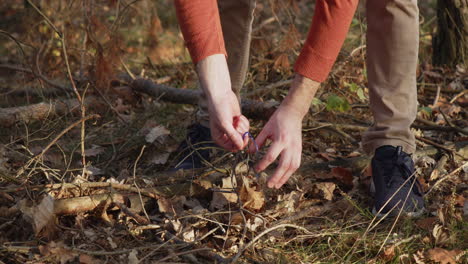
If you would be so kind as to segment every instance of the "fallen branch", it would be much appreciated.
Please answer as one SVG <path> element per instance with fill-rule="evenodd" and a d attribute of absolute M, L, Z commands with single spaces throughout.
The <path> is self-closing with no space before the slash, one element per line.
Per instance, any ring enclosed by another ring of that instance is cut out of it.
<path fill-rule="evenodd" d="M 178 89 L 162 84 L 157 84 L 149 80 L 140 78 L 131 82 L 130 86 L 135 90 L 149 95 L 162 100 L 174 103 L 195 105 L 198 101 L 201 92 L 198 90 Z M 266 120 L 273 114 L 279 104 L 276 102 L 260 102 L 243 98 L 242 103 L 242 109 L 243 113 L 251 118 Z"/>
<path fill-rule="evenodd" d="M 0 108 L 0 126 L 5 127 L 10 127 L 17 123 L 22 122 L 28 123 L 33 121 L 44 120 L 48 118 L 53 116 L 66 114 L 72 112 L 79 110 L 81 106 L 78 100 L 74 99 L 67 99 L 69 100 L 59 101 L 59 100 L 48 103 L 44 102 L 41 103 L 23 106 L 7 108 Z M 87 97 L 84 102 L 84 107 L 96 106 L 102 104 L 101 100 L 99 100 L 95 97 Z"/>
<path fill-rule="evenodd" d="M 456 169 L 450 173 L 441 178 L 437 181 L 435 182 L 431 188 L 426 194 L 427 195 L 428 195 L 433 191 L 444 181 L 458 174 L 459 172 L 464 170 L 464 167 L 468 166 L 468 162 L 464 162 L 463 164 Z"/>
<path fill-rule="evenodd" d="M 120 208 L 119 204 L 120 205 L 126 204 L 130 204 L 130 207 L 139 206 L 140 202 L 139 196 L 135 194 L 127 195 L 116 193 L 106 193 L 102 194 L 98 194 L 86 196 L 54 200 L 54 215 L 74 215 L 80 213 L 93 211 L 108 200 L 115 204 Z M 150 199 L 146 198 L 144 202 L 146 202 Z"/>

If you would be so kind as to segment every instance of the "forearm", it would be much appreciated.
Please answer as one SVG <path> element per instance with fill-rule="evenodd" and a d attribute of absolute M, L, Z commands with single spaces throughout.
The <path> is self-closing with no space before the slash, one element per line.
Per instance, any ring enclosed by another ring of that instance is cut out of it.
<path fill-rule="evenodd" d="M 207 99 L 210 101 L 216 100 L 216 98 L 220 98 L 226 94 L 231 91 L 231 85 L 228 67 L 225 55 L 221 54 L 215 54 L 207 57 L 200 61 L 196 65 L 196 69 L 199 79 L 201 87 L 205 94 Z"/>
<path fill-rule="evenodd" d="M 311 103 L 320 85 L 320 83 L 303 76 L 299 74 L 296 74 L 288 94 L 285 98 L 281 104 L 281 107 L 286 107 L 297 113 L 298 116 L 302 119 L 308 112 Z"/>

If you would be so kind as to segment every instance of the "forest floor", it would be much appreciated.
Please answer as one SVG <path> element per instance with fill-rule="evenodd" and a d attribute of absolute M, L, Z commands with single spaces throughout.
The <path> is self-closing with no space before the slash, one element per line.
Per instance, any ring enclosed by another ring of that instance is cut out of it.
<path fill-rule="evenodd" d="M 356 15 L 343 48 L 328 80 L 322 85 L 303 124 L 303 165 L 281 189 L 267 189 L 264 184 L 269 172 L 256 176 L 249 166 L 265 152 L 252 156 L 244 152 L 228 153 L 214 148 L 215 157 L 205 170 L 169 172 L 178 159 L 177 147 L 184 138 L 188 126 L 194 122 L 196 101 L 182 98 L 196 88 L 196 77 L 178 29 L 171 1 L 115 1 L 92 3 L 88 1 L 15 1 L 0 4 L 0 15 L 3 19 L 0 31 L 0 167 L 0 263 L 360 263 L 468 263 L 468 164 L 468 73 L 465 66 L 439 67 L 431 65 L 431 41 L 435 23 L 433 8 L 428 3 L 421 6 L 420 62 L 417 71 L 419 109 L 413 129 L 417 139 L 417 150 L 413 157 L 426 199 L 426 213 L 414 220 L 403 216 L 382 219 L 374 217 L 370 210 L 373 200 L 369 193 L 371 177 L 370 160 L 362 151 L 359 144 L 362 132 L 371 125 L 365 63 L 365 23 L 361 9 Z M 241 98 L 253 100 L 270 109 L 286 95 L 293 74 L 292 65 L 306 36 L 313 9 L 310 1 L 270 1 L 258 2 L 252 43 L 251 66 Z M 251 134 L 257 136 L 265 122 L 265 113 L 253 109 Z M 139 87 L 133 79 L 149 79 L 156 85 Z M 168 87 L 177 87 L 175 96 Z"/>

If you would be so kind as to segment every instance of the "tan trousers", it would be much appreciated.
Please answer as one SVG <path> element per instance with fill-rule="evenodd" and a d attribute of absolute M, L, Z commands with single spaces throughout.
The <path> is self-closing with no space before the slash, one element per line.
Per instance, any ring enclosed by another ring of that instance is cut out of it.
<path fill-rule="evenodd" d="M 376 148 L 385 145 L 402 146 L 405 152 L 412 153 L 415 149 L 415 139 L 410 127 L 416 117 L 417 107 L 416 74 L 419 40 L 419 13 L 416 0 L 366 0 L 367 30 L 367 67 L 370 108 L 374 117 L 374 124 L 362 136 L 362 147 L 366 153 L 373 154 Z M 255 0 L 218 0 L 222 27 L 228 55 L 228 63 L 233 91 L 239 95 L 244 82 L 248 68 L 249 54 Z M 199 101 L 200 110 L 198 114 L 199 120 L 203 125 L 208 125 L 208 118 L 206 102 L 203 95 Z"/>

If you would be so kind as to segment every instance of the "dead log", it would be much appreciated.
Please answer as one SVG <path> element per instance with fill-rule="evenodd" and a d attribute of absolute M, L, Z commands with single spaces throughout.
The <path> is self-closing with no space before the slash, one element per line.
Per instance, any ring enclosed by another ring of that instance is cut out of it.
<path fill-rule="evenodd" d="M 181 89 L 175 88 L 162 84 L 157 84 L 149 80 L 140 78 L 131 82 L 130 86 L 135 90 L 149 95 L 153 97 L 158 98 L 164 101 L 181 104 L 185 104 L 196 105 L 201 92 L 198 90 Z M 279 104 L 276 102 L 262 102 L 246 99 L 242 99 L 242 110 L 244 114 L 251 118 L 266 120 L 273 114 Z"/>
<path fill-rule="evenodd" d="M 35 104 L 23 106 L 7 108 L 0 108 L 0 126 L 5 127 L 10 127 L 20 122 L 29 123 L 33 121 L 37 121 L 44 120 L 53 116 L 62 115 L 80 110 L 80 104 L 77 99 L 62 100 L 64 101 L 57 100 L 49 103 L 47 102 L 43 102 Z M 93 106 L 101 105 L 103 103 L 95 97 L 90 96 L 84 99 L 84 104 L 86 108 Z"/>

